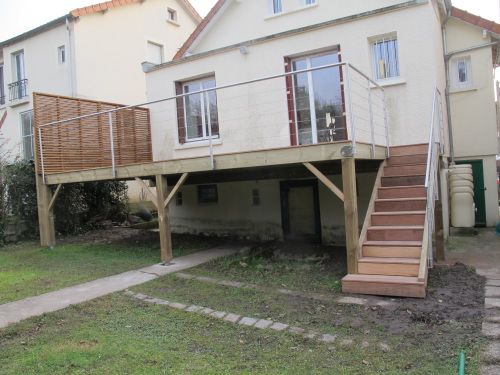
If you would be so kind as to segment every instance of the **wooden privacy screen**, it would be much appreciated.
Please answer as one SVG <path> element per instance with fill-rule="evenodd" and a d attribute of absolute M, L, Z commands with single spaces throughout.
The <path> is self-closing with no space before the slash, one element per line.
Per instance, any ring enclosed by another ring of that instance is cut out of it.
<path fill-rule="evenodd" d="M 49 174 L 112 166 L 111 144 L 109 114 L 97 115 L 82 119 L 69 121 L 54 125 L 39 127 L 41 125 L 123 107 L 123 105 L 38 93 L 34 93 L 34 114 L 36 146 L 38 165 L 38 172 L 42 174 L 42 157 L 40 151 L 43 150 L 43 169 L 45 173 Z M 112 112 L 113 137 L 115 165 L 119 166 L 152 161 L 152 149 L 149 108 L 133 108 Z M 41 149 L 38 128 L 41 129 Z"/>

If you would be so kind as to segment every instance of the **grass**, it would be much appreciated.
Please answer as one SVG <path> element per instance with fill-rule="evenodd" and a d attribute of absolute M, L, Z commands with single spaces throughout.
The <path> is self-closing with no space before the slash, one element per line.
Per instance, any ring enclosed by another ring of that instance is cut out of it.
<path fill-rule="evenodd" d="M 149 303 L 120 293 L 116 293 L 59 311 L 13 324 L 0 330 L 0 374 L 328 374 L 398 374 L 445 375 L 458 373 L 459 350 L 465 350 L 468 357 L 466 374 L 479 374 L 479 355 L 483 341 L 477 323 L 454 321 L 443 324 L 431 324 L 409 319 L 403 332 L 394 331 L 390 322 L 412 313 L 403 308 L 373 310 L 369 307 L 316 300 L 308 297 L 313 293 L 340 294 L 341 271 L 332 271 L 324 261 L 277 261 L 258 255 L 236 255 L 207 263 L 185 271 L 191 274 L 266 286 L 265 290 L 247 289 L 185 279 L 170 275 L 130 288 L 135 292 L 186 304 L 193 304 L 255 318 L 269 319 L 337 337 L 336 342 L 327 344 L 292 333 L 258 329 L 228 322 L 198 313 L 192 313 Z M 34 243 L 0 249 L 0 272 L 11 275 L 0 281 L 0 298 L 8 299 L 42 292 L 43 288 L 54 289 L 95 278 L 158 262 L 159 252 L 156 245 L 140 246 L 133 240 L 133 245 L 115 244 L 66 244 L 53 251 L 41 249 Z M 179 254 L 191 252 L 196 248 L 213 247 L 214 241 L 186 237 L 173 248 L 182 249 Z M 300 291 L 303 296 L 294 296 L 276 292 L 281 288 Z M 19 292 L 10 291 L 7 282 L 17 287 Z M 385 351 L 380 344 L 388 345 Z"/>
<path fill-rule="evenodd" d="M 437 374 L 441 375 L 455 374 L 459 357 L 451 355 L 444 342 L 428 347 L 419 344 L 415 337 L 392 337 L 388 343 L 394 350 L 385 352 L 376 346 L 382 333 L 363 334 L 363 340 L 371 345 L 365 348 L 358 345 L 347 346 L 321 343 L 293 334 L 252 328 L 236 325 L 195 313 L 190 313 L 152 304 L 116 293 L 96 300 L 12 325 L 0 331 L 0 374 L 236 374 Z M 353 332 L 349 337 L 356 340 L 361 333 Z M 468 374 L 476 373 L 468 362 Z M 475 344 L 467 348 L 469 354 Z"/>
<path fill-rule="evenodd" d="M 33 296 L 100 278 L 161 262 L 159 245 L 153 242 L 140 245 L 134 241 L 130 243 L 114 243 L 110 244 L 96 243 L 75 243 L 59 245 L 52 250 L 48 248 L 42 248 L 35 242 L 0 247 L 0 303 L 5 303 L 28 297 Z M 174 236 L 174 258 L 213 246 L 213 240 L 190 236 Z"/>

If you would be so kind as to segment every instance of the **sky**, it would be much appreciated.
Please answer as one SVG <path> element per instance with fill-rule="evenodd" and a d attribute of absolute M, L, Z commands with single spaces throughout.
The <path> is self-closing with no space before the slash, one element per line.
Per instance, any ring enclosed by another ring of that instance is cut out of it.
<path fill-rule="evenodd" d="M 104 0 L 0 0 L 0 41 L 6 40 L 30 30 L 69 13 L 71 10 L 106 1 Z M 470 13 L 475 14 L 487 19 L 499 22 L 500 12 L 499 8 L 500 0 L 452 0 L 453 5 L 459 8 L 466 10 Z M 206 15 L 211 8 L 216 2 L 216 0 L 190 0 L 191 4 L 195 7 L 202 17 Z M 247 1 L 256 1 L 254 0 L 244 0 Z"/>

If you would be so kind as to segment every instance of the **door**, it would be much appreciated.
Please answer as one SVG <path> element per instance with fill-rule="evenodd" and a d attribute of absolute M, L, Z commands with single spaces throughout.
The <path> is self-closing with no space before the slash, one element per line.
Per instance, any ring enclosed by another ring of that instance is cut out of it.
<path fill-rule="evenodd" d="M 282 225 L 285 240 L 305 240 L 315 242 L 320 242 L 321 238 L 321 230 L 319 206 L 318 187 L 317 180 L 298 180 L 296 181 L 284 181 L 280 183 Z"/>
<path fill-rule="evenodd" d="M 335 141 L 346 139 L 343 111 L 341 80 L 341 67 L 333 67 L 300 73 L 293 75 L 293 84 L 294 106 L 296 122 L 296 132 L 299 145 Z M 293 59 L 292 64 L 292 71 L 304 70 L 339 63 L 339 52 L 331 52 L 312 56 Z"/>
<path fill-rule="evenodd" d="M 474 193 L 474 202 L 476 207 L 475 218 L 475 226 L 480 227 L 486 227 L 486 215 L 485 192 L 484 179 L 483 164 L 483 160 L 471 160 L 465 161 L 456 161 L 456 164 L 471 164 L 473 173 Z"/>

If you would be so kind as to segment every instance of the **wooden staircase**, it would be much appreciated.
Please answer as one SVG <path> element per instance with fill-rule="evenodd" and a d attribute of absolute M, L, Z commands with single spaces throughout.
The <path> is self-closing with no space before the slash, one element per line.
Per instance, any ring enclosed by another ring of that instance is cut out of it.
<path fill-rule="evenodd" d="M 360 238 L 360 252 L 357 266 L 359 274 L 348 274 L 342 281 L 343 292 L 352 293 L 425 298 L 426 281 L 419 277 L 426 214 L 427 194 L 425 186 L 426 165 L 428 145 L 417 145 L 394 147 L 390 149 L 391 157 L 382 164 Z"/>

